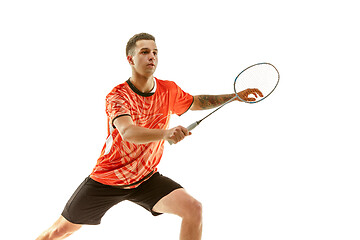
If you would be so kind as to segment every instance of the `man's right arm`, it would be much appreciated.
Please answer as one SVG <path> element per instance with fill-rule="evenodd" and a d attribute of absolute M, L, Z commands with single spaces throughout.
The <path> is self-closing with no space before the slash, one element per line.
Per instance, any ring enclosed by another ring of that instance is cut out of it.
<path fill-rule="evenodd" d="M 116 128 L 119 132 L 123 140 L 137 144 L 141 144 L 158 141 L 162 140 L 166 140 L 175 143 L 177 143 L 184 139 L 187 136 L 192 134 L 184 127 L 180 126 L 170 129 L 164 130 L 166 129 L 150 129 L 138 126 L 134 124 L 130 116 L 125 115 L 117 118 L 113 121 Z"/>

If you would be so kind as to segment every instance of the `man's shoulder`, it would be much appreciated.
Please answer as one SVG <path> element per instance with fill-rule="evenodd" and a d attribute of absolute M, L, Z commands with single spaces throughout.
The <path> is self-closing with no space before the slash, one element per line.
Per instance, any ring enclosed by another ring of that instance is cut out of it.
<path fill-rule="evenodd" d="M 113 88 L 107 95 L 106 98 L 110 98 L 116 96 L 123 95 L 121 94 L 126 94 L 128 90 L 128 85 L 125 80 L 125 82 L 122 83 L 114 87 Z"/>
<path fill-rule="evenodd" d="M 159 86 L 163 86 L 167 88 L 176 88 L 177 86 L 177 84 L 173 81 L 167 80 L 163 80 L 156 78 L 155 78 L 157 82 L 157 83 Z"/>

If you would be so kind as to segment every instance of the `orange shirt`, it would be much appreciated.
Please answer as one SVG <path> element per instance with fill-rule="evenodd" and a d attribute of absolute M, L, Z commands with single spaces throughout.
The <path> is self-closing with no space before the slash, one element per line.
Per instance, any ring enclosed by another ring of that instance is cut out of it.
<path fill-rule="evenodd" d="M 186 112 L 191 106 L 193 102 L 193 96 L 183 91 L 173 82 L 160 80 L 155 77 L 155 91 L 151 93 L 141 93 L 129 80 L 115 87 L 106 97 L 106 111 L 108 122 L 108 136 L 97 163 L 90 176 L 94 180 L 107 185 L 116 185 L 128 188 L 135 188 L 140 184 L 142 179 L 148 177 L 157 171 L 157 167 L 163 154 L 164 140 L 143 144 L 136 144 L 124 141 L 119 133 L 113 124 L 113 120 L 124 115 L 130 115 L 135 125 L 152 129 L 167 129 L 169 123 L 170 115 L 175 114 L 180 115 Z"/>

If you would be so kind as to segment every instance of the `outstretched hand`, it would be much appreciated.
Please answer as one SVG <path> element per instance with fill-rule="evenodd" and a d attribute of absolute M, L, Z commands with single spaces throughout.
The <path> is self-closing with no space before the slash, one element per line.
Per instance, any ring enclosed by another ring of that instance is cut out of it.
<path fill-rule="evenodd" d="M 251 88 L 244 90 L 240 92 L 238 92 L 238 96 L 243 100 L 249 102 L 257 101 L 255 100 L 259 97 L 263 97 L 263 96 L 262 92 L 258 89 L 254 88 L 250 89 Z"/>

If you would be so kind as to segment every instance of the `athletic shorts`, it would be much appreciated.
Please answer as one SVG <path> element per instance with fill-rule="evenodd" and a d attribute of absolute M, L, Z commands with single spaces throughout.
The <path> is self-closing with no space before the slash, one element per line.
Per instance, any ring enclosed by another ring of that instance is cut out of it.
<path fill-rule="evenodd" d="M 100 224 L 102 218 L 107 211 L 113 206 L 125 200 L 133 202 L 145 208 L 155 216 L 162 214 L 155 212 L 152 209 L 157 202 L 165 196 L 182 186 L 170 179 L 162 175 L 157 172 L 137 187 L 132 189 L 124 189 L 114 186 L 102 184 L 88 177 L 84 180 L 76 190 L 67 203 L 62 213 L 63 217 L 72 223 L 78 224 L 95 225 Z"/>

